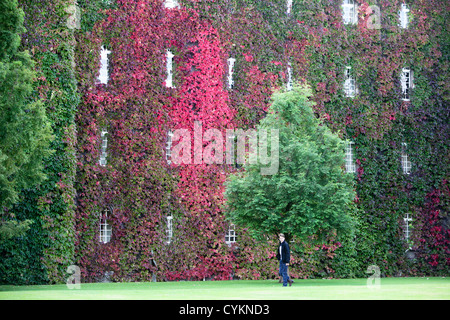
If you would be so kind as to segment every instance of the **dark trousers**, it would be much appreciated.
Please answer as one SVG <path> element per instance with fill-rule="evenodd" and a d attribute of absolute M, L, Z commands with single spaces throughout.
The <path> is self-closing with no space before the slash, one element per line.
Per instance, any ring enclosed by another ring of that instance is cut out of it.
<path fill-rule="evenodd" d="M 289 280 L 288 270 L 288 266 L 280 260 L 279 273 L 282 276 L 283 280 L 283 286 L 287 286 L 287 284 Z"/>

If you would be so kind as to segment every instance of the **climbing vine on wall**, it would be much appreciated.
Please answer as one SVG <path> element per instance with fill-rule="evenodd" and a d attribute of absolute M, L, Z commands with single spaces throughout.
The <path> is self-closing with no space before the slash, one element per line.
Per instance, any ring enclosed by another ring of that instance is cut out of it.
<path fill-rule="evenodd" d="M 67 265 L 74 263 L 81 267 L 83 281 L 99 281 L 107 274 L 115 281 L 160 279 L 167 280 L 240 277 L 254 279 L 276 277 L 272 239 L 255 243 L 246 230 L 236 226 L 239 242 L 229 247 L 223 239 L 230 222 L 223 217 L 223 182 L 229 173 L 239 169 L 228 164 L 168 164 L 165 149 L 169 130 L 185 128 L 193 135 L 195 121 L 202 124 L 202 133 L 209 129 L 253 128 L 265 114 L 273 92 L 286 87 L 290 67 L 294 81 L 306 81 L 314 91 L 315 112 L 334 131 L 354 142 L 357 219 L 357 238 L 331 236 L 321 245 L 303 244 L 304 251 L 294 255 L 290 273 L 297 277 L 365 277 L 367 266 L 377 263 L 383 275 L 446 275 L 449 266 L 448 183 L 448 70 L 448 41 L 444 35 L 450 5 L 444 0 L 410 0 L 410 25 L 405 29 L 399 27 L 398 12 L 402 1 L 358 1 L 358 24 L 344 25 L 340 1 L 294 0 L 291 13 L 286 13 L 286 1 L 221 0 L 209 1 L 180 0 L 180 8 L 166 9 L 162 0 L 77 1 L 81 19 L 79 29 L 67 29 L 67 7 L 72 1 L 19 1 L 24 9 L 27 32 L 23 36 L 23 47 L 32 51 L 39 73 L 35 89 L 46 104 L 57 138 L 54 143 L 57 153 L 45 163 L 49 179 L 37 190 L 24 192 L 25 198 L 18 206 L 20 219 L 34 218 L 35 224 L 25 237 L 1 245 L 8 259 L 2 260 L 2 267 L 12 270 L 0 281 L 20 283 L 63 282 Z M 408 102 L 401 99 L 400 73 L 405 66 L 414 71 L 414 86 Z M 101 46 L 109 49 L 109 84 L 98 83 Z M 346 97 L 343 88 L 346 66 L 350 66 L 358 89 L 354 98 Z M 166 53 L 169 48 L 174 55 L 174 89 L 166 86 Z M 105 209 L 109 210 L 108 222 L 113 232 L 108 243 L 100 242 L 100 225 Z M 380 28 L 369 28 L 370 5 L 380 8 Z M 235 58 L 232 90 L 227 87 L 227 58 Z M 99 164 L 102 147 L 102 130 L 108 137 L 106 166 Z M 404 174 L 401 165 L 404 143 L 411 165 L 410 174 Z M 409 240 L 404 239 L 405 213 L 411 217 L 412 230 Z M 173 216 L 173 238 L 167 242 L 167 216 Z"/>

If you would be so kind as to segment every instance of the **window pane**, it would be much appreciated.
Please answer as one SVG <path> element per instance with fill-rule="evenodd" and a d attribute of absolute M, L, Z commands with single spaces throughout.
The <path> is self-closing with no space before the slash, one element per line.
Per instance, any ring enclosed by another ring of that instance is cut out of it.
<path fill-rule="evenodd" d="M 405 101 L 409 101 L 410 97 L 410 89 L 412 84 L 411 81 L 411 70 L 409 69 L 403 68 L 405 69 L 402 69 L 401 79 L 402 95 L 402 99 Z"/>
<path fill-rule="evenodd" d="M 230 58 L 228 59 L 227 60 L 228 70 L 228 74 L 227 78 L 228 82 L 228 88 L 231 89 L 233 88 L 234 84 L 233 76 L 234 70 L 234 64 L 236 60 L 234 58 Z"/>
<path fill-rule="evenodd" d="M 167 50 L 166 53 L 166 71 L 167 75 L 166 82 L 166 87 L 171 88 L 173 88 L 173 57 L 174 57 L 173 53 L 169 50 Z"/>
<path fill-rule="evenodd" d="M 102 47 L 101 50 L 101 67 L 98 80 L 103 84 L 107 84 L 109 79 L 108 68 L 108 56 L 111 52 L 104 47 Z"/>
<path fill-rule="evenodd" d="M 344 24 L 356 24 L 357 20 L 357 8 L 355 3 L 351 0 L 344 0 L 342 7 L 343 18 Z"/>
<path fill-rule="evenodd" d="M 400 23 L 400 27 L 405 29 L 408 27 L 409 13 L 410 10 L 406 4 L 401 4 L 401 8 L 399 14 Z"/>

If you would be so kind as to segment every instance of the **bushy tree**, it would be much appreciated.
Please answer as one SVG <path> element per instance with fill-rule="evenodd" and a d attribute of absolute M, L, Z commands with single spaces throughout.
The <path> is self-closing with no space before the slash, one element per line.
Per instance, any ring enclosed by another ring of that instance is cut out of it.
<path fill-rule="evenodd" d="M 49 144 L 52 138 L 52 133 L 43 103 L 33 96 L 33 86 L 36 76 L 32 59 L 27 51 L 19 51 L 20 41 L 20 34 L 25 31 L 23 26 L 24 14 L 18 6 L 17 0 L 3 0 L 0 4 L 0 147 L 0 212 L 18 201 L 19 193 L 22 189 L 32 187 L 42 182 L 45 177 L 43 173 L 43 159 L 50 154 Z M 8 231 L 17 224 L 8 224 Z"/>
<path fill-rule="evenodd" d="M 275 93 L 267 115 L 257 127 L 257 132 L 268 131 L 268 129 L 279 129 L 279 171 L 272 175 L 261 175 L 261 168 L 268 166 L 258 161 L 254 164 L 246 163 L 243 171 L 231 176 L 226 185 L 227 215 L 235 223 L 247 227 L 256 234 L 270 234 L 282 232 L 289 238 L 295 236 L 304 239 L 314 235 L 324 236 L 331 232 L 352 231 L 354 225 L 350 214 L 355 196 L 352 175 L 344 171 L 344 142 L 319 119 L 315 115 L 311 107 L 313 103 L 309 100 L 310 90 L 305 86 L 295 86 L 291 91 Z M 272 153 L 277 151 L 272 147 Z"/>

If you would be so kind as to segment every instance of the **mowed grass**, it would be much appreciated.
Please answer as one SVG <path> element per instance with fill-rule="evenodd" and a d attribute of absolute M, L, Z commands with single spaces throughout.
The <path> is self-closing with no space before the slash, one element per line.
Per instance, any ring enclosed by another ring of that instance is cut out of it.
<path fill-rule="evenodd" d="M 427 300 L 450 299 L 450 278 L 435 277 L 423 278 L 381 278 L 379 287 L 367 287 L 367 279 L 312 279 L 306 280 L 296 279 L 292 287 L 283 287 L 275 280 L 254 280 L 171 282 L 109 283 L 82 283 L 80 289 L 69 289 L 65 284 L 59 285 L 14 286 L 6 285 L 0 286 L 0 300 L 118 300 L 259 300 L 274 300 L 281 299 L 285 300 L 310 299 L 319 300 L 323 299 L 332 300 Z"/>

